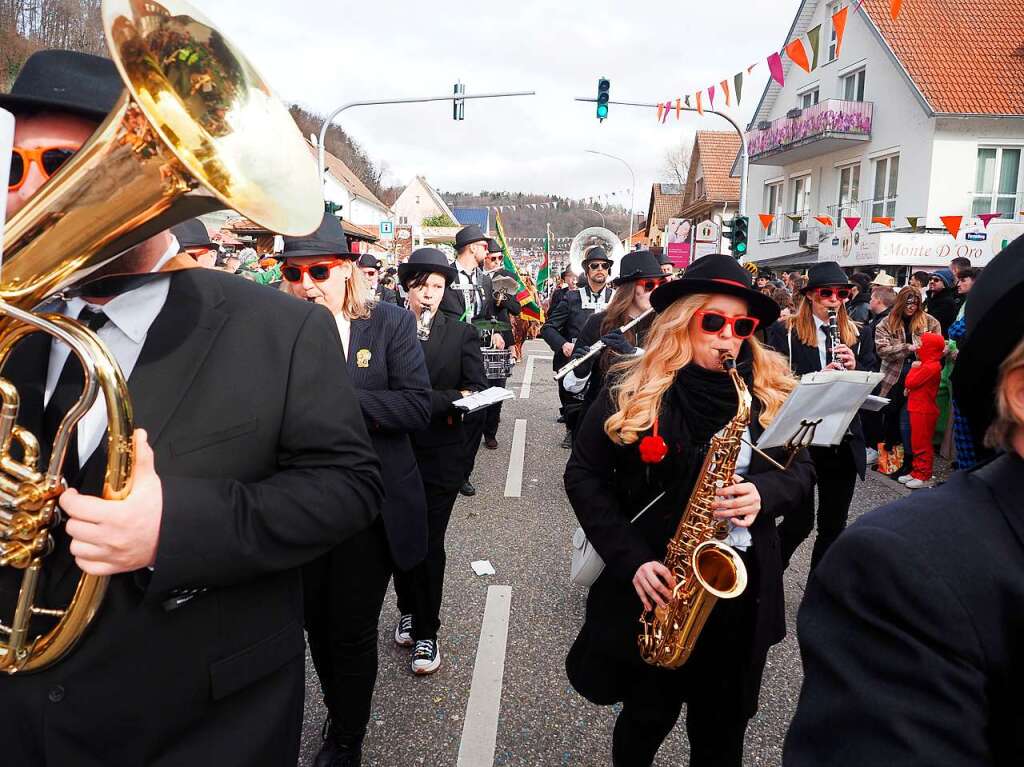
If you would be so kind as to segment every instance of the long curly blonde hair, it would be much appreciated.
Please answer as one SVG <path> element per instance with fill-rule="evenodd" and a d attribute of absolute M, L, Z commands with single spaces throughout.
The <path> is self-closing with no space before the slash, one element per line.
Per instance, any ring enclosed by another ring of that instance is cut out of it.
<path fill-rule="evenodd" d="M 663 396 L 673 383 L 677 372 L 693 360 L 693 349 L 690 338 L 689 325 L 693 315 L 711 299 L 711 294 L 695 294 L 677 301 L 660 314 L 651 327 L 645 343 L 645 353 L 638 357 L 631 357 L 617 363 L 611 370 L 620 374 L 619 382 L 612 387 L 611 394 L 618 408 L 605 422 L 605 432 L 615 444 L 626 445 L 635 443 L 642 433 L 650 429 L 659 413 Z M 753 367 L 753 394 L 762 404 L 759 421 L 765 428 L 776 415 L 796 382 L 784 357 L 766 348 L 753 337 L 746 340 L 751 352 Z"/>

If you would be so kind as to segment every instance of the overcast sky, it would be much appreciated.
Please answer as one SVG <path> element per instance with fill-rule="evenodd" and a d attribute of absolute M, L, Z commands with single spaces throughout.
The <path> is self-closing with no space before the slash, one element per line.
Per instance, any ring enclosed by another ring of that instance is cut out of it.
<path fill-rule="evenodd" d="M 660 126 L 651 111 L 612 105 L 609 119 L 601 125 L 594 116 L 594 104 L 574 103 L 573 96 L 594 96 L 599 75 L 610 78 L 612 99 L 658 102 L 719 82 L 756 61 L 761 63 L 746 84 L 738 116 L 745 127 L 767 80 L 766 54 L 781 47 L 799 3 L 795 0 L 718 0 L 712 4 L 654 1 L 637 4 L 608 0 L 554 3 L 531 0 L 509 3 L 390 0 L 336 3 L 308 0 L 193 0 L 248 56 L 281 97 L 324 113 L 347 101 L 450 93 L 457 78 L 467 84 L 467 93 L 536 90 L 537 96 L 466 102 L 464 122 L 453 122 L 451 103 L 366 107 L 342 113 L 338 121 L 376 160 L 386 162 L 391 182 L 403 185 L 418 173 L 444 191 L 510 190 L 582 197 L 630 187 L 629 171 L 620 163 L 583 152 L 591 148 L 623 157 L 636 171 L 637 209 L 645 209 L 651 182 L 659 179 L 665 151 L 696 129 L 729 129 L 719 117 L 690 115 Z"/>

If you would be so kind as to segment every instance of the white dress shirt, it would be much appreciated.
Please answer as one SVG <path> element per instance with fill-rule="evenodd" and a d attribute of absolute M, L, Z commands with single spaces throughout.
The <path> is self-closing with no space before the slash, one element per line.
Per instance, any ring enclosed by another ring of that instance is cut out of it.
<path fill-rule="evenodd" d="M 821 370 L 826 368 L 828 336 L 828 322 L 820 320 L 816 315 L 812 315 L 817 330 L 818 346 Z"/>
<path fill-rule="evenodd" d="M 724 542 L 738 551 L 747 551 L 753 543 L 749 528 L 737 526 L 729 519 L 729 534 Z M 749 469 L 752 456 L 751 439 L 749 428 L 744 431 L 735 470 L 736 475 L 744 476 Z"/>
<path fill-rule="evenodd" d="M 456 289 L 462 292 L 467 313 L 461 319 L 469 323 L 478 316 L 481 311 L 479 289 L 478 268 L 467 271 L 457 260 L 455 264 L 457 271 Z"/>
<path fill-rule="evenodd" d="M 50 300 L 40 308 L 76 319 L 87 306 L 104 313 L 109 321 L 95 333 L 112 353 L 127 380 L 130 376 L 139 357 L 150 327 L 165 304 L 170 286 L 170 275 L 166 275 L 116 296 L 104 305 L 91 305 L 78 296 L 64 301 L 60 298 Z M 104 398 L 99 396 L 91 408 L 77 424 L 77 441 L 80 467 L 84 465 L 98 445 L 107 427 L 107 413 Z M 51 346 L 44 396 L 44 408 L 56 387 L 71 349 L 63 343 L 55 339 Z M 178 241 L 172 237 L 171 245 L 152 270 L 157 271 L 179 252 Z"/>
<path fill-rule="evenodd" d="M 347 360 L 351 331 L 351 321 L 340 312 L 334 316 L 341 338 L 343 349 L 343 354 L 346 360 Z"/>

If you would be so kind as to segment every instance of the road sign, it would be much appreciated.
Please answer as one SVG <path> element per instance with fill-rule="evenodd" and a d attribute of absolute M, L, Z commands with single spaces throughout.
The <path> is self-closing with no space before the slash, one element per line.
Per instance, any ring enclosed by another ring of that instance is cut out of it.
<path fill-rule="evenodd" d="M 379 225 L 379 231 L 381 238 L 388 239 L 392 238 L 394 234 L 394 224 L 390 221 L 381 221 Z"/>
<path fill-rule="evenodd" d="M 714 221 L 706 220 L 697 224 L 695 232 L 695 241 L 699 243 L 705 243 L 718 242 L 720 238 L 720 228 Z"/>

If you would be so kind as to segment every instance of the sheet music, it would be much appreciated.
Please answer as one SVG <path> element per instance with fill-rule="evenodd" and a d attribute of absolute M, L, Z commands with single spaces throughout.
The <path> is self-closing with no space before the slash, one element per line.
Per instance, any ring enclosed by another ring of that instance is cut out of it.
<path fill-rule="evenodd" d="M 502 387 L 492 387 L 485 390 L 471 394 L 458 400 L 454 401 L 453 405 L 457 408 L 465 413 L 472 413 L 498 403 L 515 397 L 515 391 Z"/>
<path fill-rule="evenodd" d="M 762 435 L 757 444 L 758 449 L 765 449 L 784 446 L 802 428 L 805 421 L 821 421 L 815 428 L 812 444 L 818 446 L 838 445 L 843 439 L 852 420 L 874 388 L 882 379 L 882 374 L 864 371 L 821 371 L 804 375 L 796 389 L 791 393 L 779 413 Z"/>

